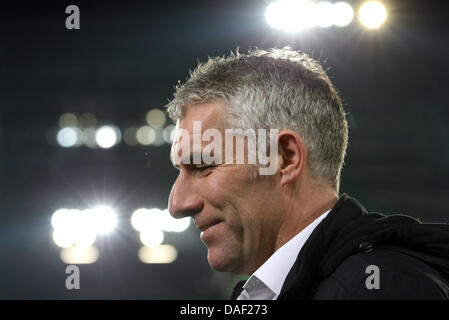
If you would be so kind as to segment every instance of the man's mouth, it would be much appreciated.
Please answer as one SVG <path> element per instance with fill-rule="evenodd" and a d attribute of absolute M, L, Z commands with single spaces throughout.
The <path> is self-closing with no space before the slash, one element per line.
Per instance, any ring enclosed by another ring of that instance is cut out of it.
<path fill-rule="evenodd" d="M 206 230 L 215 225 L 221 222 L 221 220 L 215 220 L 213 221 L 200 224 L 197 225 L 197 228 L 202 232 L 206 231 Z"/>
<path fill-rule="evenodd" d="M 224 220 L 218 219 L 211 219 L 209 220 L 202 220 L 204 221 L 199 220 L 195 221 L 197 228 L 201 231 L 200 238 L 204 243 L 208 243 L 211 239 L 214 233 L 216 228 Z"/>

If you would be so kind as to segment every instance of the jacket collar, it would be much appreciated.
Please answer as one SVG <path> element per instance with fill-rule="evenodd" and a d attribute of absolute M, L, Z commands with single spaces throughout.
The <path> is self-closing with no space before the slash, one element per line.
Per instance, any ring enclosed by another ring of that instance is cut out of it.
<path fill-rule="evenodd" d="M 357 251 L 370 250 L 373 246 L 380 247 L 394 247 L 402 251 L 406 250 L 408 254 L 427 263 L 439 271 L 449 280 L 449 224 L 423 224 L 418 220 L 407 215 L 397 214 L 387 216 L 377 213 L 367 213 L 366 209 L 355 199 L 343 194 L 329 213 L 314 230 L 302 248 L 282 287 L 278 300 L 293 299 L 307 299 L 313 297 L 314 291 L 321 280 L 331 274 L 342 262 L 345 258 Z M 238 286 L 234 291 L 234 295 L 238 296 L 241 290 Z"/>
<path fill-rule="evenodd" d="M 374 247 L 379 248 L 384 247 L 401 251 L 418 259 L 438 270 L 445 279 L 449 279 L 449 224 L 425 224 L 414 218 L 403 214 L 395 214 L 387 216 L 377 213 L 367 213 L 366 209 L 355 199 L 343 194 L 337 203 L 325 219 L 319 224 L 301 250 L 295 263 L 287 276 L 278 299 L 306 299 L 313 298 L 314 293 L 320 281 L 332 274 L 345 258 L 357 251 L 370 251 Z"/>
<path fill-rule="evenodd" d="M 293 297 L 296 299 L 305 299 L 307 295 L 313 288 L 316 284 L 316 280 L 320 273 L 320 268 L 323 258 L 332 244 L 336 236 L 342 227 L 365 214 L 368 211 L 356 200 L 343 193 L 329 214 L 315 229 L 301 250 L 294 264 L 286 278 L 280 294 L 277 300 L 290 299 Z"/>
<path fill-rule="evenodd" d="M 327 249 L 334 236 L 343 225 L 367 212 L 366 210 L 358 201 L 343 194 L 329 213 L 326 218 L 322 220 L 312 233 L 300 252 L 293 266 L 287 276 L 278 299 L 279 300 L 290 298 L 289 296 L 294 293 L 295 297 L 299 296 L 296 291 L 300 290 L 296 284 L 303 284 L 307 283 L 307 285 L 301 285 L 302 293 L 305 294 L 309 287 L 309 283 L 312 278 L 310 275 L 311 271 L 316 270 L 316 267 Z M 240 294 L 243 289 L 245 281 L 241 281 L 235 285 L 231 297 L 232 300 L 236 299 Z"/>

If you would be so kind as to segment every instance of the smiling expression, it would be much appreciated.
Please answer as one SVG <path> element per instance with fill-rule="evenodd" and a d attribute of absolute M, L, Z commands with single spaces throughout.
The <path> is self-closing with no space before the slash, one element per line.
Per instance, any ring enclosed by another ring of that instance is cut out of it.
<path fill-rule="evenodd" d="M 173 164 L 179 169 L 179 174 L 172 188 L 169 203 L 169 210 L 171 215 L 177 218 L 191 216 L 201 233 L 201 239 L 208 249 L 208 261 L 212 268 L 219 271 L 224 271 L 242 274 L 250 274 L 262 264 L 274 251 L 276 239 L 282 220 L 282 215 L 280 211 L 278 179 L 277 175 L 258 177 L 254 177 L 254 165 L 228 163 L 224 160 L 222 164 L 186 164 L 182 162 Z M 224 132 L 218 121 L 223 118 L 224 108 L 218 101 L 190 107 L 182 120 L 178 121 L 178 128 L 186 130 L 191 136 L 190 143 L 193 139 L 193 121 L 201 121 L 203 131 L 209 128 L 215 128 Z M 175 153 L 182 147 L 183 141 L 177 140 L 172 147 Z"/>

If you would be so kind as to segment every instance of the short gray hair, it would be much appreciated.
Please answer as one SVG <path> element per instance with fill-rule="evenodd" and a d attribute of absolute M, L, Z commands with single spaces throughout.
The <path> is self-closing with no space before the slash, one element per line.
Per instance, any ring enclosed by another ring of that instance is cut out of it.
<path fill-rule="evenodd" d="M 187 108 L 190 106 L 215 101 L 223 102 L 226 106 L 227 124 L 236 128 L 271 129 L 291 129 L 299 133 L 305 142 L 307 153 L 307 161 L 311 171 L 311 176 L 318 182 L 331 183 L 338 194 L 340 183 L 340 174 L 344 161 L 348 140 L 348 127 L 342 102 L 330 80 L 320 64 L 305 53 L 293 50 L 289 47 L 273 48 L 268 50 L 252 49 L 246 54 L 232 53 L 228 56 L 210 58 L 207 62 L 199 64 L 184 84 L 178 83 L 174 96 L 167 106 L 169 115 L 175 122 L 183 118 Z"/>

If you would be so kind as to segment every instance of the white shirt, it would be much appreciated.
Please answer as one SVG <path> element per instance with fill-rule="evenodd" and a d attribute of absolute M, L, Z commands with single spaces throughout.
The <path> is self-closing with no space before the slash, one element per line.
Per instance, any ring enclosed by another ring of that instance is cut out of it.
<path fill-rule="evenodd" d="M 236 300 L 276 300 L 279 295 L 285 279 L 296 260 L 301 249 L 317 225 L 326 217 L 330 210 L 328 210 L 316 219 L 310 224 L 276 251 L 270 258 L 251 275 L 244 285 L 241 293 Z"/>

